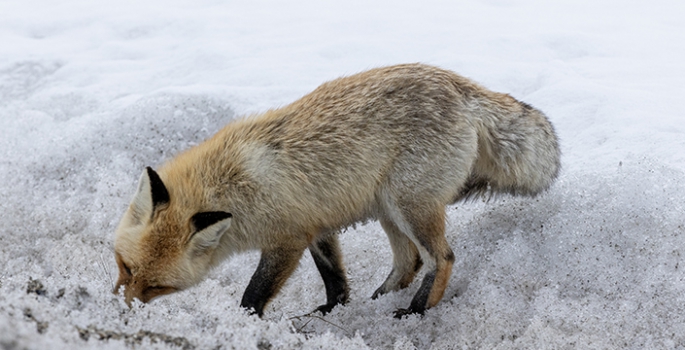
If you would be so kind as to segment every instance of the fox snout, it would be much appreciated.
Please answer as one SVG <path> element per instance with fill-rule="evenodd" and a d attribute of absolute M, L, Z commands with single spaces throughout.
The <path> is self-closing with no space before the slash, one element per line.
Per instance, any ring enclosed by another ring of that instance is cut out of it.
<path fill-rule="evenodd" d="M 133 298 L 134 298 L 133 293 L 131 293 L 131 289 L 123 285 L 118 283 L 114 288 L 112 292 L 116 295 L 119 295 L 121 289 L 123 286 L 123 294 L 126 305 L 127 305 L 130 309 Z M 139 297 L 138 299 L 142 302 L 143 302 Z"/>
<path fill-rule="evenodd" d="M 119 277 L 113 292 L 114 294 L 118 295 L 122 287 L 124 288 L 123 292 L 126 304 L 130 307 L 133 299 L 137 299 L 142 302 L 146 303 L 159 296 L 172 293 L 178 290 L 177 288 L 162 285 L 152 284 L 144 278 L 140 278 L 140 276 L 134 276 L 128 265 L 124 263 L 119 254 L 116 254 L 116 259 L 119 266 Z"/>
<path fill-rule="evenodd" d="M 137 283 L 133 283 L 126 285 L 119 283 L 118 282 L 113 291 L 114 295 L 118 295 L 121 287 L 125 287 L 123 293 L 125 302 L 130 309 L 133 299 L 137 299 L 143 303 L 148 303 L 157 297 L 178 291 L 179 290 L 173 287 L 155 286 L 147 286 L 143 288 L 140 288 Z"/>

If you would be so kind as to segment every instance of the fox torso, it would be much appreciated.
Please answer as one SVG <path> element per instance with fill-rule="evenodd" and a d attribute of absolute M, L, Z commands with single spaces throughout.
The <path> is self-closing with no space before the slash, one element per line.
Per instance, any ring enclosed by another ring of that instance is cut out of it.
<path fill-rule="evenodd" d="M 399 310 L 400 316 L 408 312 L 420 312 L 438 303 L 446 286 L 454 257 L 444 237 L 444 205 L 487 190 L 520 194 L 536 194 L 550 186 L 559 169 L 559 151 L 554 130 L 542 113 L 504 94 L 494 93 L 449 71 L 418 64 L 380 68 L 328 82 L 289 106 L 230 123 L 213 137 L 163 165 L 157 173 L 150 169 L 143 173 L 137 194 L 116 233 L 115 249 L 120 267 L 120 285 L 125 285 L 127 301 L 134 297 L 144 300 L 198 283 L 209 269 L 233 253 L 253 249 L 262 250 L 262 259 L 241 303 L 259 314 L 297 265 L 304 250 L 309 248 L 326 284 L 328 302 L 319 309 L 324 312 L 347 300 L 348 290 L 335 231 L 362 220 L 379 219 L 391 242 L 395 266 L 385 282 L 373 296 L 408 286 L 423 263 L 429 270 L 409 309 Z"/>

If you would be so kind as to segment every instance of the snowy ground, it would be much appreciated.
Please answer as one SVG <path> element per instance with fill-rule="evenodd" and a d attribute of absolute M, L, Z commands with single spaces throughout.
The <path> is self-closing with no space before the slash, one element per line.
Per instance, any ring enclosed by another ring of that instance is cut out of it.
<path fill-rule="evenodd" d="M 527 1 L 521 0 L 411 1 L 250 1 L 243 4 L 215 1 L 2 1 L 0 4 L 0 349 L 232 349 L 345 348 L 448 349 L 685 349 L 685 108 L 681 102 L 685 92 L 685 3 L 676 1 Z M 226 262 L 197 287 L 129 310 L 111 292 L 116 273 L 111 237 L 144 165 L 156 165 L 204 139 L 234 118 L 291 102 L 326 80 L 377 66 L 418 61 L 452 69 L 497 91 L 506 92 L 547 112 L 562 141 L 563 171 L 555 187 L 537 199 L 504 198 L 490 203 L 468 203 L 449 208 L 448 239 L 458 258 L 444 300 L 423 317 L 391 318 L 394 308 L 407 306 L 417 286 L 371 301 L 370 295 L 390 270 L 390 249 L 379 225 L 374 222 L 348 231 L 341 236 L 352 290 L 350 303 L 325 316 L 305 315 L 325 300 L 322 283 L 309 254 L 260 321 L 237 307 L 259 255 L 246 253 Z"/>

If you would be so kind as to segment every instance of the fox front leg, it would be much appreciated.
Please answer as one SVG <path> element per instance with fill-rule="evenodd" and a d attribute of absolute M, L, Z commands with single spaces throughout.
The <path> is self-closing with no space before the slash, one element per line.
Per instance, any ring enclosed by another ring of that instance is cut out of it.
<path fill-rule="evenodd" d="M 240 305 L 261 317 L 264 309 L 268 303 L 278 292 L 297 266 L 300 259 L 304 251 L 304 248 L 300 249 L 286 248 L 278 248 L 262 251 L 260 262 L 246 289 Z"/>
<path fill-rule="evenodd" d="M 326 304 L 321 305 L 314 311 L 319 311 L 323 314 L 330 312 L 333 308 L 339 304 L 344 304 L 348 301 L 349 295 L 349 288 L 347 282 L 345 270 L 342 259 L 337 233 L 333 232 L 323 234 L 314 242 L 308 247 L 324 282 L 327 298 Z"/>

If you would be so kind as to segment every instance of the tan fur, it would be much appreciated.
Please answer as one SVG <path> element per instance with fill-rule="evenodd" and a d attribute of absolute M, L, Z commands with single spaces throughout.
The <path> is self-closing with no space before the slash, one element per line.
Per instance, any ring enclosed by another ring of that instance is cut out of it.
<path fill-rule="evenodd" d="M 126 286 L 126 299 L 138 298 L 145 301 L 141 289 L 132 285 L 157 286 L 182 290 L 199 282 L 210 268 L 236 252 L 255 249 L 265 252 L 293 251 L 294 260 L 322 234 L 365 220 L 380 218 L 391 239 L 397 272 L 373 296 L 404 287 L 411 282 L 421 261 L 436 273 L 425 307 L 434 306 L 441 298 L 448 283 L 452 265 L 450 249 L 444 237 L 444 206 L 458 200 L 490 191 L 531 195 L 539 193 L 551 185 L 559 170 L 559 150 L 553 128 L 542 113 L 504 94 L 492 92 L 452 72 L 420 64 L 408 64 L 375 69 L 328 82 L 290 105 L 230 123 L 209 140 L 181 154 L 161 167 L 158 173 L 169 192 L 170 202 L 136 226 L 134 203 L 125 215 L 116 233 L 115 250 L 132 272 L 132 276 L 121 277 L 117 286 Z M 193 228 L 189 220 L 194 214 L 206 211 L 226 211 L 234 216 L 216 248 L 191 255 Z M 278 289 L 296 265 L 296 260 L 277 282 Z"/>

